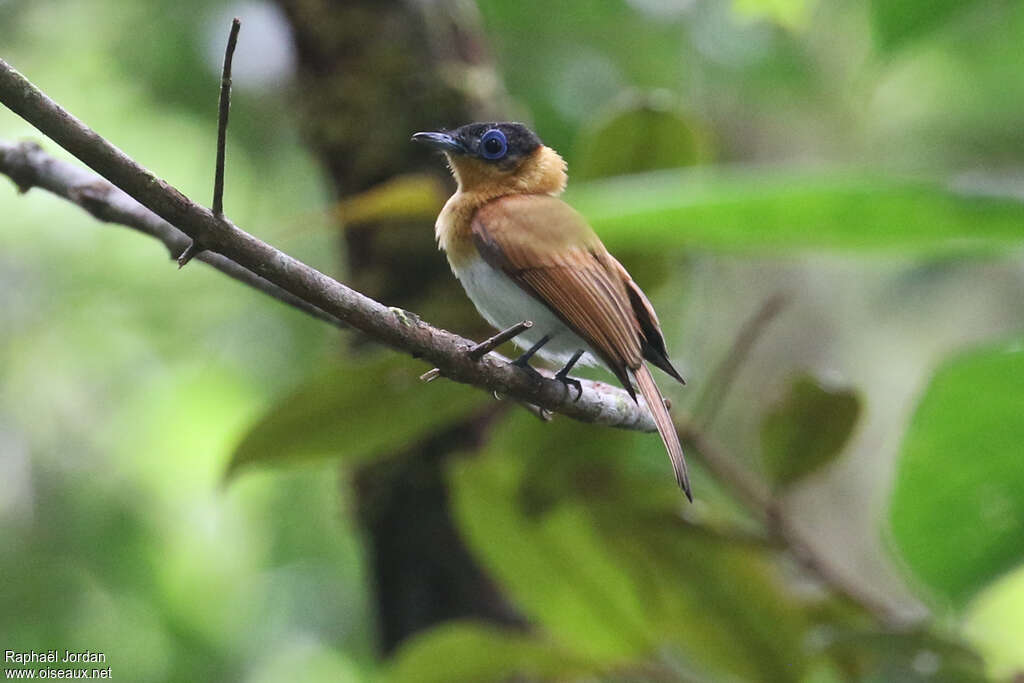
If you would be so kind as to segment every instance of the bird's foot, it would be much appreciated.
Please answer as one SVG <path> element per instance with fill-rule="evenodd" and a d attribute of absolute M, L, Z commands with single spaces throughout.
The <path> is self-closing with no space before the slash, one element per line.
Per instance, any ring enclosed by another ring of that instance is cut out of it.
<path fill-rule="evenodd" d="M 577 395 L 573 402 L 578 402 L 582 395 L 582 383 L 577 379 L 569 376 L 567 371 L 564 369 L 554 376 L 555 379 L 566 385 L 567 389 L 571 393 L 570 387 L 577 389 Z"/>
<path fill-rule="evenodd" d="M 584 353 L 584 350 L 581 349 L 576 351 L 563 368 L 555 375 L 555 379 L 566 385 L 568 391 L 569 387 L 575 387 L 578 393 L 573 402 L 578 402 L 582 395 L 582 385 L 580 381 L 568 375 L 571 370 Z"/>

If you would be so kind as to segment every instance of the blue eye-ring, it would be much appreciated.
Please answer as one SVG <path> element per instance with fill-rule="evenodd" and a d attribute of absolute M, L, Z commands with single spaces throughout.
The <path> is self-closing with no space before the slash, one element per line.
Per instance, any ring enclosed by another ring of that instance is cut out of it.
<path fill-rule="evenodd" d="M 507 140 L 503 132 L 498 129 L 490 129 L 481 137 L 479 147 L 480 153 L 485 159 L 494 160 L 502 158 L 507 153 Z"/>

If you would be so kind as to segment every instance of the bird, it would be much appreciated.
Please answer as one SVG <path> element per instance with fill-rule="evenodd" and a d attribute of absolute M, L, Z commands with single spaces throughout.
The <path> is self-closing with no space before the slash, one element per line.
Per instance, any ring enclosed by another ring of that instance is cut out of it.
<path fill-rule="evenodd" d="M 577 390 L 576 401 L 582 394 L 582 384 L 568 374 L 576 364 L 593 365 L 601 363 L 612 372 L 636 403 L 638 389 L 650 411 L 673 468 L 676 480 L 688 499 L 693 501 L 683 449 L 662 395 L 646 363 L 654 365 L 684 385 L 685 381 L 670 361 L 658 317 L 646 295 L 608 250 L 584 218 L 560 197 L 568 182 L 566 161 L 526 126 L 516 122 L 478 122 L 451 129 L 414 133 L 412 140 L 444 153 L 458 187 L 441 209 L 435 224 L 436 238 L 455 276 L 483 318 L 500 330 L 527 319 L 534 324 L 513 339 L 525 351 L 512 363 L 536 374 L 528 362 L 535 356 L 562 366 L 554 378 Z"/>

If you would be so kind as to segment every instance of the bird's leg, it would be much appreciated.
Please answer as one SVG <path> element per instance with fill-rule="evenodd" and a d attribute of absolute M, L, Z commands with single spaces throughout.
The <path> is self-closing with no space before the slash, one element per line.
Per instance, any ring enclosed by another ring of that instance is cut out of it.
<path fill-rule="evenodd" d="M 582 383 L 577 379 L 569 377 L 569 373 L 574 366 L 578 361 L 585 351 L 581 349 L 576 351 L 563 368 L 555 375 L 555 379 L 561 382 L 567 386 L 576 388 L 578 393 L 575 401 L 578 401 L 582 395 Z"/>
<path fill-rule="evenodd" d="M 551 340 L 551 335 L 544 335 L 538 342 L 533 345 L 517 358 L 510 363 L 519 367 L 538 377 L 542 377 L 542 375 L 529 365 L 530 359 L 547 343 Z"/>

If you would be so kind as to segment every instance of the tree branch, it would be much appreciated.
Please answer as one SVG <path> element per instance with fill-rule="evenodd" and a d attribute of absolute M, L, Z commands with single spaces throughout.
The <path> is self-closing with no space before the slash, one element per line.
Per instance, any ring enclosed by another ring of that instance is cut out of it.
<path fill-rule="evenodd" d="M 388 307 L 345 286 L 335 280 L 246 233 L 226 219 L 220 219 L 147 170 L 59 106 L 4 61 L 0 59 L 0 101 L 151 212 L 224 259 L 216 267 L 274 297 L 287 302 L 322 320 L 349 325 L 380 343 L 434 363 L 446 377 L 533 404 L 581 421 L 635 430 L 654 431 L 654 425 L 644 403 L 635 404 L 623 390 L 601 382 L 584 380 L 584 396 L 576 403 L 565 385 L 550 379 L 539 380 L 493 353 L 475 361 L 466 353 L 475 344 L 449 332 L 432 327 L 408 311 Z M 97 194 L 83 190 L 100 179 L 78 175 L 73 183 L 53 172 L 61 163 L 40 154 L 20 154 L 12 151 L 23 148 L 5 144 L 0 159 L 0 170 L 10 176 L 22 191 L 41 183 L 50 168 L 51 190 L 82 205 L 83 197 L 93 215 L 109 210 L 100 195 L 110 196 L 108 185 Z M 149 234 L 156 234 L 139 226 L 157 226 L 152 217 L 141 220 L 140 209 L 121 206 L 119 211 L 134 216 L 129 224 Z M 247 270 L 259 280 L 252 280 L 241 272 Z M 278 289 L 257 284 L 262 281 Z"/>
<path fill-rule="evenodd" d="M 654 425 L 646 406 L 634 403 L 623 390 L 601 382 L 583 380 L 584 396 L 575 402 L 564 384 L 550 379 L 538 380 L 493 352 L 476 361 L 469 353 L 477 344 L 427 324 L 408 311 L 386 307 L 260 241 L 191 200 L 141 166 L 53 102 L 6 63 L 0 59 L 0 101 L 104 177 L 51 157 L 32 143 L 13 144 L 0 141 L 0 173 L 8 175 L 22 192 L 38 186 L 77 204 L 101 221 L 123 224 L 160 240 L 174 258 L 192 241 L 201 241 L 206 250 L 196 258 L 249 286 L 336 327 L 357 329 L 380 343 L 431 361 L 442 375 L 540 407 L 539 415 L 551 410 L 584 422 L 654 432 Z M 791 551 L 805 567 L 832 590 L 888 624 L 903 620 L 897 611 L 836 572 L 782 513 L 767 487 L 718 446 L 700 425 L 688 417 L 679 417 L 677 425 L 683 440 L 696 450 L 715 477 L 726 483 L 753 514 L 762 520 L 775 542 Z M 727 365 L 737 365 L 758 332 L 778 310 L 778 301 L 764 307 L 749 327 Z M 734 372 L 732 368 L 721 380 L 727 384 Z"/>
<path fill-rule="evenodd" d="M 775 545 L 787 551 L 813 576 L 833 593 L 848 602 L 863 609 L 881 623 L 891 626 L 903 626 L 907 624 L 907 616 L 897 607 L 886 602 L 838 570 L 815 546 L 787 515 L 768 487 L 721 447 L 698 423 L 685 416 L 678 416 L 675 421 L 682 441 L 696 451 L 702 462 L 717 480 L 726 484 L 740 503 L 761 522 Z"/>
<path fill-rule="evenodd" d="M 33 187 L 44 189 L 79 206 L 100 221 L 123 225 L 155 238 L 163 243 L 173 260 L 192 242 L 187 236 L 101 177 L 76 165 L 52 157 L 36 144 L 29 142 L 14 144 L 0 140 L 0 172 L 9 176 L 18 186 L 20 191 L 26 192 Z M 311 316 L 342 329 L 349 329 L 340 320 L 313 306 L 219 254 L 204 251 L 197 258 L 230 277 Z"/>
<path fill-rule="evenodd" d="M 735 338 L 726 356 L 710 375 L 704 386 L 703 392 L 698 397 L 694 411 L 704 425 L 711 426 L 739 371 L 754 345 L 764 330 L 787 305 L 788 297 L 781 294 L 774 294 L 764 300 L 754 315 L 746 321 Z"/>

